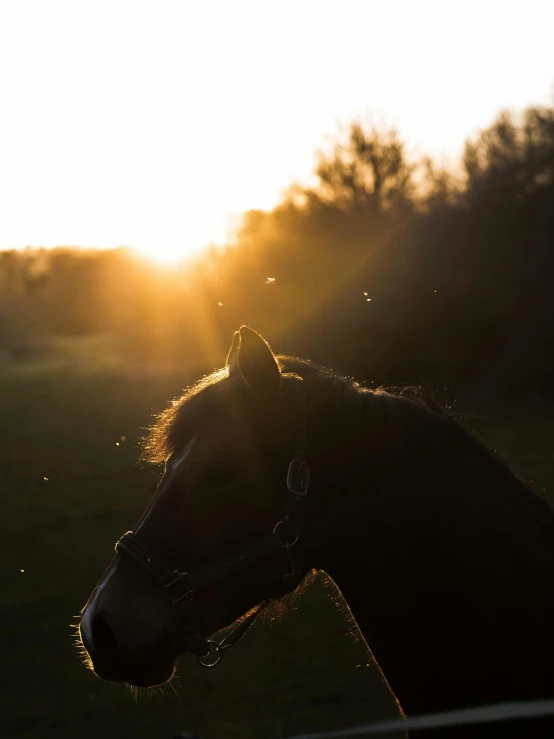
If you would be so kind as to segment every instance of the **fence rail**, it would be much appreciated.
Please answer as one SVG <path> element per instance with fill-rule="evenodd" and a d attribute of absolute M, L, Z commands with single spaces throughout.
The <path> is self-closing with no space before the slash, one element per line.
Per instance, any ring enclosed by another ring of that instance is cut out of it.
<path fill-rule="evenodd" d="M 514 720 L 541 718 L 547 716 L 554 716 L 554 700 L 538 700 L 513 703 L 500 703 L 417 716 L 405 719 L 397 719 L 382 721 L 329 731 L 296 735 L 286 739 L 336 739 L 343 737 L 386 734 L 395 732 L 420 729 L 445 728 L 468 725 Z"/>
<path fill-rule="evenodd" d="M 376 735 L 389 734 L 395 732 L 422 729 L 435 729 L 514 720 L 526 720 L 554 716 L 554 700 L 537 700 L 511 703 L 498 703 L 453 710 L 438 713 L 426 714 L 405 719 L 402 718 L 382 721 L 329 731 L 299 734 L 286 739 L 335 739 L 366 735 Z M 183 731 L 174 736 L 173 739 L 199 739 L 193 732 Z"/>

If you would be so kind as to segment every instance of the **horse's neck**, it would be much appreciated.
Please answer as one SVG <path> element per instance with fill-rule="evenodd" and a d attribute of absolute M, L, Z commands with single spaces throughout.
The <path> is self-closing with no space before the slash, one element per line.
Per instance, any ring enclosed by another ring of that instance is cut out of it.
<path fill-rule="evenodd" d="M 317 514 L 323 534 L 313 545 L 314 566 L 326 571 L 339 587 L 366 641 L 405 713 L 413 714 L 492 702 L 548 696 L 551 684 L 545 669 L 552 656 L 552 641 L 544 627 L 540 601 L 547 582 L 554 586 L 552 556 L 543 562 L 536 553 L 543 547 L 551 551 L 546 539 L 554 533 L 550 517 L 543 527 L 541 514 L 549 515 L 533 499 L 527 499 L 517 479 L 507 470 L 496 470 L 494 461 L 478 449 L 461 449 L 458 461 L 455 445 L 451 450 L 446 444 L 438 453 L 449 458 L 426 460 L 423 453 L 412 454 L 404 464 L 400 457 L 388 476 L 377 482 L 370 469 L 357 468 L 337 454 L 334 472 L 328 475 L 330 485 L 323 484 L 312 492 L 326 502 Z M 500 486 L 511 508 L 499 513 L 491 486 Z M 533 537 L 542 540 L 536 552 L 528 555 Z M 512 533 L 520 524 L 524 533 L 520 540 Z M 538 665 L 540 650 L 549 656 Z M 551 614 L 551 595 L 547 597 Z"/>

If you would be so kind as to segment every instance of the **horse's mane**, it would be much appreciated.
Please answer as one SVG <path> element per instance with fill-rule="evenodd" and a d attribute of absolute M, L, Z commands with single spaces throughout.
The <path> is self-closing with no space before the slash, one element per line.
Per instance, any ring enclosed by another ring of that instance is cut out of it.
<path fill-rule="evenodd" d="M 472 418 L 472 414 L 455 412 L 440 404 L 431 388 L 427 385 L 368 388 L 351 377 L 340 374 L 334 370 L 300 358 L 278 355 L 277 357 L 283 376 L 301 376 L 312 401 L 325 408 L 343 429 L 346 418 L 354 419 L 359 429 L 363 426 L 370 438 L 380 440 L 382 450 L 387 443 L 419 455 L 428 443 L 465 449 L 466 463 L 481 465 L 487 457 L 493 465 L 485 463 L 487 467 L 504 468 L 504 474 L 516 479 L 528 493 L 546 503 L 543 493 L 512 470 L 505 457 L 486 443 L 479 433 L 469 428 L 463 421 Z M 204 404 L 197 404 L 198 399 L 217 401 L 220 391 L 233 379 L 229 377 L 228 368 L 224 367 L 206 375 L 190 386 L 163 411 L 156 418 L 142 442 L 142 460 L 153 463 L 163 463 L 168 456 L 188 442 L 202 421 Z"/>
<path fill-rule="evenodd" d="M 300 376 L 311 390 L 311 395 L 315 402 L 340 409 L 342 418 L 349 411 L 356 416 L 376 414 L 380 418 L 384 412 L 398 429 L 410 427 L 415 423 L 443 422 L 454 418 L 455 414 L 440 406 L 429 387 L 421 386 L 368 389 L 351 377 L 345 376 L 329 368 L 320 366 L 308 360 L 278 355 L 277 359 L 284 376 L 293 375 Z M 226 366 L 205 376 L 187 388 L 181 396 L 172 401 L 168 407 L 157 416 L 142 444 L 142 456 L 145 461 L 160 463 L 186 441 L 188 434 L 194 433 L 195 407 L 197 398 L 217 395 L 220 388 L 230 381 Z"/>

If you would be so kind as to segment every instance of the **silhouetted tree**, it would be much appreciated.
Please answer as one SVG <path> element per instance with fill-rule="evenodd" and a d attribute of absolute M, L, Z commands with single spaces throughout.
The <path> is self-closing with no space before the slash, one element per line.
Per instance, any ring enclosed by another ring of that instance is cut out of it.
<path fill-rule="evenodd" d="M 304 195 L 311 206 L 324 204 L 343 209 L 368 209 L 376 215 L 387 212 L 400 213 L 411 210 L 414 192 L 413 172 L 415 166 L 407 162 L 403 143 L 394 129 L 382 131 L 357 121 L 351 124 L 343 140 L 335 141 L 330 151 L 318 150 L 315 172 L 318 182 L 314 188 L 304 188 Z"/>

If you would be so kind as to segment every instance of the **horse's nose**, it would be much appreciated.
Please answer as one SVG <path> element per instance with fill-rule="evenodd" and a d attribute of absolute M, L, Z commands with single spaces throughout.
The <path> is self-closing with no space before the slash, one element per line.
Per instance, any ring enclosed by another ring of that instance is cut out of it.
<path fill-rule="evenodd" d="M 151 622 L 143 622 L 136 613 L 120 612 L 102 593 L 90 601 L 83 613 L 80 625 L 81 639 L 88 654 L 95 673 L 100 677 L 109 681 L 127 682 L 139 686 L 150 686 L 162 683 L 169 679 L 173 672 L 175 658 L 171 640 L 164 636 L 160 628 L 153 630 Z M 142 614 L 142 609 L 137 612 Z"/>
<path fill-rule="evenodd" d="M 112 656 L 120 650 L 116 634 L 105 614 L 99 613 L 94 615 L 91 624 L 91 634 L 93 649 L 98 658 L 104 658 Z"/>
<path fill-rule="evenodd" d="M 80 628 L 82 641 L 92 662 L 95 672 L 106 680 L 118 680 L 118 665 L 125 661 L 126 656 L 122 647 L 115 627 L 107 612 L 95 609 L 95 604 L 91 604 L 87 608 L 81 620 Z"/>

